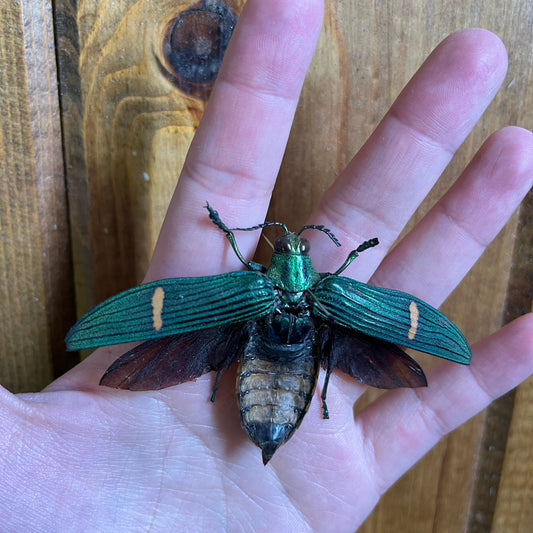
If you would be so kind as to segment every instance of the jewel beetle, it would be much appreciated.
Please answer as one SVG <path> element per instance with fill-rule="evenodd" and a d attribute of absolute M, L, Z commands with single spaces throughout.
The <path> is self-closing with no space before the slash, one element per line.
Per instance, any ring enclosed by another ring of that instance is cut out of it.
<path fill-rule="evenodd" d="M 344 263 L 333 273 L 318 273 L 314 268 L 309 255 L 310 243 L 300 235 L 306 230 L 319 230 L 340 246 L 334 234 L 325 226 L 309 225 L 292 234 L 282 222 L 267 222 L 248 228 L 228 228 L 214 209 L 207 204 L 210 220 L 224 232 L 236 254 L 247 270 L 203 277 L 163 279 L 138 286 L 114 296 L 96 306 L 76 323 L 66 336 L 67 350 L 75 350 L 131 341 L 145 341 L 120 357 L 107 370 L 99 383 L 104 386 L 134 390 L 157 390 L 191 380 L 206 372 L 217 371 L 211 398 L 214 402 L 221 373 L 238 359 L 236 391 L 242 425 L 249 438 L 261 448 L 264 465 L 268 462 L 280 445 L 287 441 L 298 427 L 309 407 L 321 365 L 326 372 L 321 398 L 324 418 L 329 418 L 326 397 L 330 374 L 335 368 L 348 374 L 363 384 L 384 389 L 427 386 L 422 368 L 397 345 L 410 348 L 463 364 L 469 364 L 471 357 L 469 345 L 459 329 L 439 311 L 416 297 L 399 291 L 368 285 L 340 275 L 360 253 L 379 244 L 376 238 L 364 242 L 349 254 Z M 276 241 L 269 267 L 245 259 L 238 248 L 234 232 L 258 230 L 268 226 L 280 226 L 284 232 Z"/>

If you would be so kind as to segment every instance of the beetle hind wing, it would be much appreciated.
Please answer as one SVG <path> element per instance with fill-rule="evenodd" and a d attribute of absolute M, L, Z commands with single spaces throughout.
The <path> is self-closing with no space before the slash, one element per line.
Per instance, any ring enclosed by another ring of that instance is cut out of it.
<path fill-rule="evenodd" d="M 413 388 L 427 386 L 427 382 L 424 372 L 415 360 L 410 357 L 400 348 L 395 344 L 360 333 L 333 325 L 329 325 L 322 332 L 322 366 L 329 371 L 335 368 L 351 376 L 363 384 L 377 388 L 388 389 L 403 387 Z"/>
<path fill-rule="evenodd" d="M 107 370 L 101 379 L 100 384 L 109 387 L 133 390 L 158 390 L 192 380 L 207 372 L 227 369 L 239 353 L 239 347 L 245 325 L 240 323 L 227 326 L 220 326 L 157 339 L 151 339 L 131 349 L 116 360 Z"/>

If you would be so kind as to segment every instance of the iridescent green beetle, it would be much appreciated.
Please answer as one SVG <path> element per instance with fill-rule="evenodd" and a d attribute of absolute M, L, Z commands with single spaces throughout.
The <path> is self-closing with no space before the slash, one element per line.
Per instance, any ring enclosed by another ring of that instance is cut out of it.
<path fill-rule="evenodd" d="M 210 400 L 214 401 L 220 375 L 236 359 L 240 361 L 236 389 L 242 424 L 249 438 L 260 447 L 265 465 L 280 445 L 290 438 L 307 412 L 316 384 L 320 365 L 327 370 L 322 395 L 324 419 L 329 417 L 326 401 L 328 383 L 332 369 L 339 369 L 364 384 L 380 388 L 427 386 L 427 381 L 421 367 L 396 344 L 469 365 L 471 354 L 467 341 L 457 327 L 439 311 L 417 298 L 403 292 L 371 286 L 339 275 L 361 252 L 378 244 L 377 238 L 366 241 L 349 254 L 342 266 L 333 274 L 316 272 L 309 256 L 309 242 L 300 236 L 304 230 L 315 229 L 323 232 L 340 246 L 332 232 L 323 226 L 304 226 L 297 234 L 289 232 L 285 224 L 268 222 L 249 228 L 227 228 L 216 211 L 207 205 L 211 221 L 225 233 L 234 251 L 248 270 L 206 277 L 166 279 L 145 284 L 119 294 L 99 304 L 79 320 L 65 338 L 68 351 L 110 344 L 142 340 L 146 341 L 120 357 L 112 364 L 101 379 L 100 385 L 133 390 L 155 390 L 178 384 L 210 371 L 218 372 Z M 250 231 L 273 225 L 281 226 L 285 233 L 276 239 L 270 265 L 266 267 L 244 259 L 236 243 L 234 231 Z"/>

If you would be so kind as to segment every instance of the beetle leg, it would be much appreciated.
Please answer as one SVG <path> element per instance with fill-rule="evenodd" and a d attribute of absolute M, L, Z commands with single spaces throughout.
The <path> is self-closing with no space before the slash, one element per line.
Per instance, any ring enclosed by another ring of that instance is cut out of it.
<path fill-rule="evenodd" d="M 215 402 L 215 398 L 219 383 L 222 371 L 222 369 L 217 372 L 215 380 L 212 391 L 212 394 L 210 398 L 210 401 L 214 403 Z"/>
<path fill-rule="evenodd" d="M 378 238 L 374 238 L 364 242 L 360 245 L 354 250 L 350 252 L 346 260 L 336 272 L 331 275 L 336 276 L 343 272 L 359 254 L 367 249 L 375 246 L 379 244 Z"/>
<path fill-rule="evenodd" d="M 326 370 L 326 374 L 321 394 L 323 414 L 323 419 L 329 419 L 329 413 L 326 402 L 327 390 L 330 376 L 334 366 L 331 356 L 332 342 L 330 329 L 326 323 L 322 323 L 318 329 L 316 339 L 320 355 L 322 367 Z"/>
<path fill-rule="evenodd" d="M 327 388 L 329 383 L 329 379 L 331 374 L 331 369 L 327 369 L 326 375 L 321 395 L 323 412 L 323 419 L 329 419 L 329 413 L 326 402 Z"/>
<path fill-rule="evenodd" d="M 228 228 L 221 219 L 218 212 L 212 208 L 208 203 L 206 207 L 209 213 L 209 217 L 212 222 L 225 233 L 226 236 L 239 260 L 248 268 L 253 271 L 258 271 L 263 272 L 266 270 L 264 266 L 252 261 L 247 261 L 244 257 L 239 249 L 232 229 Z M 260 229 L 261 225 L 253 228 L 234 228 L 237 230 L 241 230 L 246 231 L 254 229 Z"/>
<path fill-rule="evenodd" d="M 239 260 L 248 268 L 253 271 L 261 271 L 259 272 L 265 271 L 265 267 L 258 263 L 251 261 L 247 261 L 242 254 L 239 249 L 236 242 L 235 236 L 231 230 L 226 230 L 226 236 Z"/>

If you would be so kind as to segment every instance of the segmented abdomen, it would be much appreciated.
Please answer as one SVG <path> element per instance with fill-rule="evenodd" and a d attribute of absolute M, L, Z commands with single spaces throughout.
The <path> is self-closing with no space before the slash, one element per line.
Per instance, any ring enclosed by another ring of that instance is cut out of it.
<path fill-rule="evenodd" d="M 251 440 L 262 449 L 264 463 L 268 462 L 278 447 L 289 439 L 302 420 L 308 409 L 316 384 L 319 365 L 318 357 L 314 352 L 313 346 L 314 332 L 310 330 L 302 342 L 290 344 L 275 344 L 275 348 L 268 342 L 272 339 L 266 339 L 252 335 L 250 341 L 246 346 L 241 360 L 237 381 L 237 397 L 239 404 L 242 425 Z"/>

